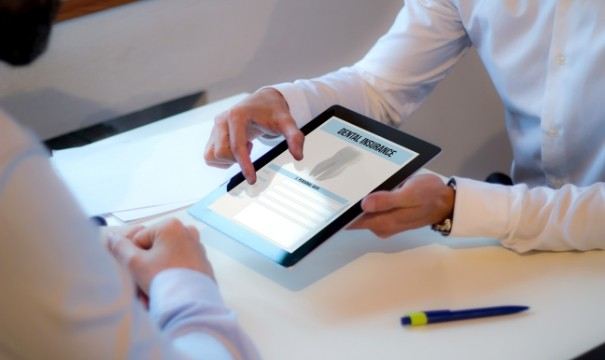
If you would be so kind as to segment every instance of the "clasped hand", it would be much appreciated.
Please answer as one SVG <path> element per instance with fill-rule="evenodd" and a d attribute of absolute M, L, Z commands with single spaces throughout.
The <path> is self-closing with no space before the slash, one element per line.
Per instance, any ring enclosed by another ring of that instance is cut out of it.
<path fill-rule="evenodd" d="M 123 231 L 115 230 L 109 230 L 105 236 L 109 250 L 120 263 L 129 270 L 137 286 L 145 295 L 149 294 L 150 285 L 154 277 L 162 271 L 173 268 L 183 268 L 201 272 L 214 279 L 213 270 L 206 256 L 205 250 L 200 241 L 197 229 L 192 226 L 185 226 L 177 219 L 171 219 L 148 227 L 138 226 Z"/>

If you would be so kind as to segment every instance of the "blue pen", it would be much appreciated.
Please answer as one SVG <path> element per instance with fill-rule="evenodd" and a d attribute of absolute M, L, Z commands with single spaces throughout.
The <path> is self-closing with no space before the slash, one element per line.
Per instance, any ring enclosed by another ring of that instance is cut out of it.
<path fill-rule="evenodd" d="M 510 306 L 502 306 L 479 308 L 459 310 L 436 310 L 416 312 L 411 313 L 401 318 L 401 324 L 405 326 L 416 326 L 442 322 L 488 317 L 512 314 L 521 312 L 529 309 L 529 306 L 508 305 Z"/>

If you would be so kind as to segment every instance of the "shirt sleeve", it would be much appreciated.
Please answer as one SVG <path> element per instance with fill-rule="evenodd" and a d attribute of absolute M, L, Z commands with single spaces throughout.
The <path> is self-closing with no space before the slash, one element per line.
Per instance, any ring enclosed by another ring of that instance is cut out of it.
<path fill-rule="evenodd" d="M 455 63 L 459 60 L 470 46 L 470 42 L 461 21 L 457 8 L 447 0 L 425 0 L 421 1 L 407 1 L 391 28 L 372 48 L 361 61 L 352 66 L 309 80 L 298 80 L 292 83 L 277 84 L 272 87 L 281 92 L 290 106 L 290 110 L 299 127 L 305 124 L 331 105 L 339 104 L 376 119 L 397 125 L 415 110 Z"/>
<path fill-rule="evenodd" d="M 241 331 L 234 313 L 224 305 L 216 283 L 206 275 L 187 269 L 170 269 L 162 272 L 153 279 L 150 289 L 150 313 L 153 319 L 180 352 L 191 358 L 218 359 L 254 359 L 258 358 L 254 347 L 246 335 Z"/>
<path fill-rule="evenodd" d="M 476 236 L 498 238 L 504 246 L 519 252 L 526 252 L 532 250 L 546 250 L 555 251 L 605 249 L 605 229 L 602 225 L 602 220 L 605 213 L 605 183 L 598 183 L 585 187 L 566 185 L 559 189 L 543 187 L 528 188 L 525 184 L 510 186 L 491 184 L 464 178 L 456 178 L 457 186 L 453 225 L 451 236 L 458 237 L 471 237 Z"/>
<path fill-rule="evenodd" d="M 256 358 L 255 351 L 238 326 L 235 316 L 223 306 L 215 285 L 202 275 L 180 271 L 168 272 L 157 279 L 151 301 L 161 320 L 157 326 L 136 298 L 132 279 L 118 264 L 100 242 L 98 231 L 83 214 L 68 191 L 54 173 L 42 148 L 26 142 L 22 132 L 2 132 L 0 147 L 0 282 L 2 289 L 0 302 L 0 358 L 121 359 L 236 358 Z M 175 293 L 184 298 L 172 302 Z"/>

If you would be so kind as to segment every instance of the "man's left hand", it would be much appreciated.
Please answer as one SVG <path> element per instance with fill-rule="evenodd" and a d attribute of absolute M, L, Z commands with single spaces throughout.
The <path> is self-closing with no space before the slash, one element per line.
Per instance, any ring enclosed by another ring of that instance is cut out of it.
<path fill-rule="evenodd" d="M 381 191 L 370 194 L 362 202 L 363 215 L 349 226 L 350 229 L 368 229 L 381 238 L 386 238 L 403 231 L 442 222 L 446 218 L 452 214 L 454 206 L 455 191 L 446 185 L 438 176 L 431 174 L 424 174 L 411 177 L 398 188 L 392 191 Z"/>

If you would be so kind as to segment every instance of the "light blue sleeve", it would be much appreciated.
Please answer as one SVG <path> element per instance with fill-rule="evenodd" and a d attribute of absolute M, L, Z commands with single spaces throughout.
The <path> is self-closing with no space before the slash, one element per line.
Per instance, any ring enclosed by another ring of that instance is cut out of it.
<path fill-rule="evenodd" d="M 258 355 L 250 340 L 243 332 L 239 326 L 234 312 L 225 306 L 221 297 L 216 283 L 206 275 L 189 269 L 170 269 L 162 272 L 155 277 L 151 284 L 150 291 L 150 314 L 162 330 L 171 340 L 177 349 L 190 358 L 219 359 L 257 359 Z"/>
<path fill-rule="evenodd" d="M 209 285 L 204 277 L 186 273 L 181 277 L 173 275 L 180 272 L 169 272 L 158 281 L 160 289 L 170 288 L 172 279 L 176 281 L 175 294 L 180 286 L 195 292 L 195 301 L 190 297 L 190 306 L 170 307 L 168 312 L 153 312 L 162 320 L 158 326 L 134 296 L 134 286 L 129 276 L 117 263 L 100 242 L 98 231 L 84 215 L 69 192 L 55 174 L 42 148 L 37 146 L 14 125 L 0 115 L 0 241 L 0 282 L 2 289 L 0 300 L 0 358 L 70 359 L 150 359 L 201 358 L 209 354 L 223 354 L 227 357 L 253 358 L 255 354 L 252 346 L 244 340 L 235 318 L 227 309 L 218 304 L 218 290 Z M 151 300 L 153 304 L 170 303 L 174 293 L 156 290 Z M 209 311 L 207 305 L 226 317 L 217 323 L 217 314 Z M 193 338 L 201 341 L 195 345 Z"/>

